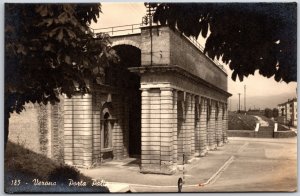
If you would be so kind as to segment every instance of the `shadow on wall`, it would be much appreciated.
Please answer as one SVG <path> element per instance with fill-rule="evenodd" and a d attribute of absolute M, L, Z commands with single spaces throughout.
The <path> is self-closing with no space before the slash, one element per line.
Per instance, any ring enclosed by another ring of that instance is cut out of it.
<path fill-rule="evenodd" d="M 34 152 L 53 158 L 57 161 L 62 162 L 63 160 L 63 108 L 62 110 L 63 103 L 63 99 L 62 102 L 56 105 L 41 105 L 29 103 L 25 105 L 25 110 L 19 114 L 15 113 L 11 114 L 9 128 L 9 141 L 19 144 L 26 148 L 31 150 Z"/>

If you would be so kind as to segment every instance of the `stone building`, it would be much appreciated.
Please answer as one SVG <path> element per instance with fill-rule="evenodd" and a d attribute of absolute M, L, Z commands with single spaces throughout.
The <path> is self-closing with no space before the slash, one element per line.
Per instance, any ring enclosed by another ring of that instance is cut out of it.
<path fill-rule="evenodd" d="M 24 140 L 36 144 L 33 150 L 41 152 L 49 157 L 63 161 L 68 164 L 81 167 L 95 167 L 106 161 L 114 159 L 123 159 L 127 157 L 135 157 L 140 160 L 141 172 L 150 173 L 173 174 L 176 170 L 178 165 L 183 165 L 183 154 L 186 161 L 194 157 L 206 155 L 208 150 L 213 150 L 227 142 L 227 100 L 230 95 L 227 91 L 227 75 L 223 67 L 204 55 L 202 48 L 198 44 L 176 31 L 164 26 L 137 28 L 138 32 L 124 35 L 112 36 L 113 46 L 120 58 L 120 63 L 111 65 L 102 71 L 103 76 L 100 80 L 90 81 L 91 94 L 84 95 L 78 94 L 69 99 L 65 98 L 56 106 L 35 107 L 23 114 L 31 118 L 31 124 L 36 118 L 38 123 L 34 124 L 39 133 L 31 133 L 38 136 L 38 142 L 26 136 Z M 17 134 L 27 133 L 25 131 L 21 131 L 12 136 L 17 142 Z M 22 125 L 17 115 L 13 115 L 18 125 Z M 13 125 L 12 129 L 21 129 Z"/>
<path fill-rule="evenodd" d="M 141 161 L 141 172 L 152 173 L 173 174 L 176 170 L 178 165 L 182 164 L 183 153 L 187 160 L 195 156 L 205 156 L 207 150 L 211 150 L 223 145 L 227 140 L 226 132 L 227 128 L 227 100 L 230 95 L 227 91 L 227 75 L 223 68 L 203 54 L 200 48 L 183 35 L 165 26 L 156 26 L 154 27 L 141 27 L 140 32 L 128 35 L 112 37 L 113 47 L 117 52 L 121 60 L 120 64 L 114 64 L 104 70 L 105 79 L 99 82 L 91 81 L 92 94 L 74 96 L 73 98 L 64 100 L 64 160 L 67 164 L 89 167 L 97 165 L 104 161 L 129 157 L 138 157 Z"/>
<path fill-rule="evenodd" d="M 294 99 L 290 99 L 286 102 L 279 104 L 278 105 L 278 111 L 279 113 L 278 118 L 278 122 L 282 124 L 293 126 L 297 126 L 297 98 L 292 98 Z"/>

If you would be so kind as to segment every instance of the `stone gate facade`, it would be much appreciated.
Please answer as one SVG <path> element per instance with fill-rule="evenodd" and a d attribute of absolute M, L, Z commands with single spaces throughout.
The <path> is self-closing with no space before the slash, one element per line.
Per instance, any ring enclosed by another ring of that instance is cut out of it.
<path fill-rule="evenodd" d="M 108 161 L 112 159 L 122 159 L 129 156 L 141 158 L 141 172 L 152 173 L 173 174 L 179 165 L 183 164 L 182 160 L 183 154 L 186 160 L 199 156 L 205 156 L 208 150 L 216 149 L 227 142 L 227 100 L 230 95 L 227 91 L 227 75 L 223 68 L 203 54 L 200 48 L 178 32 L 164 26 L 156 26 L 154 27 L 142 27 L 140 33 L 122 36 L 112 37 L 113 46 L 121 57 L 121 64 L 103 71 L 105 75 L 105 81 L 91 81 L 92 93 L 84 96 L 80 95 L 64 100 L 64 161 L 69 164 L 88 167 L 99 165 L 104 161 Z"/>

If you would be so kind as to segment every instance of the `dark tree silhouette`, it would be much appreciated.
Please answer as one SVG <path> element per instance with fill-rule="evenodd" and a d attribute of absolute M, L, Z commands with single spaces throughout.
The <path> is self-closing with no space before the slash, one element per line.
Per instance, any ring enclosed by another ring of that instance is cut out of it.
<path fill-rule="evenodd" d="M 279 110 L 277 108 L 273 108 L 272 113 L 274 118 L 277 118 L 279 115 Z"/>
<path fill-rule="evenodd" d="M 254 75 L 255 70 L 259 70 L 260 74 L 268 78 L 274 76 L 276 81 L 280 81 L 289 82 L 297 80 L 297 54 L 296 50 L 297 44 L 297 7 L 296 3 L 159 3 L 151 3 L 156 9 L 154 16 L 154 22 L 159 22 L 164 25 L 167 24 L 172 28 L 176 28 L 187 36 L 193 36 L 197 38 L 200 34 L 207 39 L 204 52 L 210 57 L 219 59 L 228 64 L 231 70 L 233 70 L 232 78 L 235 82 L 237 75 L 242 82 L 244 76 Z"/>
<path fill-rule="evenodd" d="M 264 112 L 264 116 L 268 117 L 269 118 L 273 117 L 273 110 L 269 108 L 265 108 Z"/>
<path fill-rule="evenodd" d="M 15 112 L 20 113 L 24 108 L 24 104 L 29 102 L 46 104 L 50 102 L 52 104 L 59 101 L 59 94 L 65 94 L 69 97 L 78 92 L 85 93 L 89 92 L 86 79 L 94 76 L 92 69 L 96 66 L 100 66 L 109 55 L 109 51 L 107 47 L 108 41 L 105 36 L 96 38 L 90 30 L 89 25 L 92 20 L 96 22 L 101 10 L 100 4 L 5 4 L 5 132 L 5 147 L 8 139 L 9 123 L 10 113 Z"/>

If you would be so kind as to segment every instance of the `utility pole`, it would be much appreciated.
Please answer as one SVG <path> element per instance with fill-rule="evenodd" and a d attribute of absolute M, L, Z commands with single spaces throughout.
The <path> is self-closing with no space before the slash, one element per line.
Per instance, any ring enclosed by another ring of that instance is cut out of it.
<path fill-rule="evenodd" d="M 239 103 L 238 107 L 239 105 L 238 109 L 238 113 L 240 113 L 240 97 L 241 93 L 238 93 L 239 97 Z"/>
<path fill-rule="evenodd" d="M 246 85 L 244 85 L 244 110 L 246 114 Z"/>

